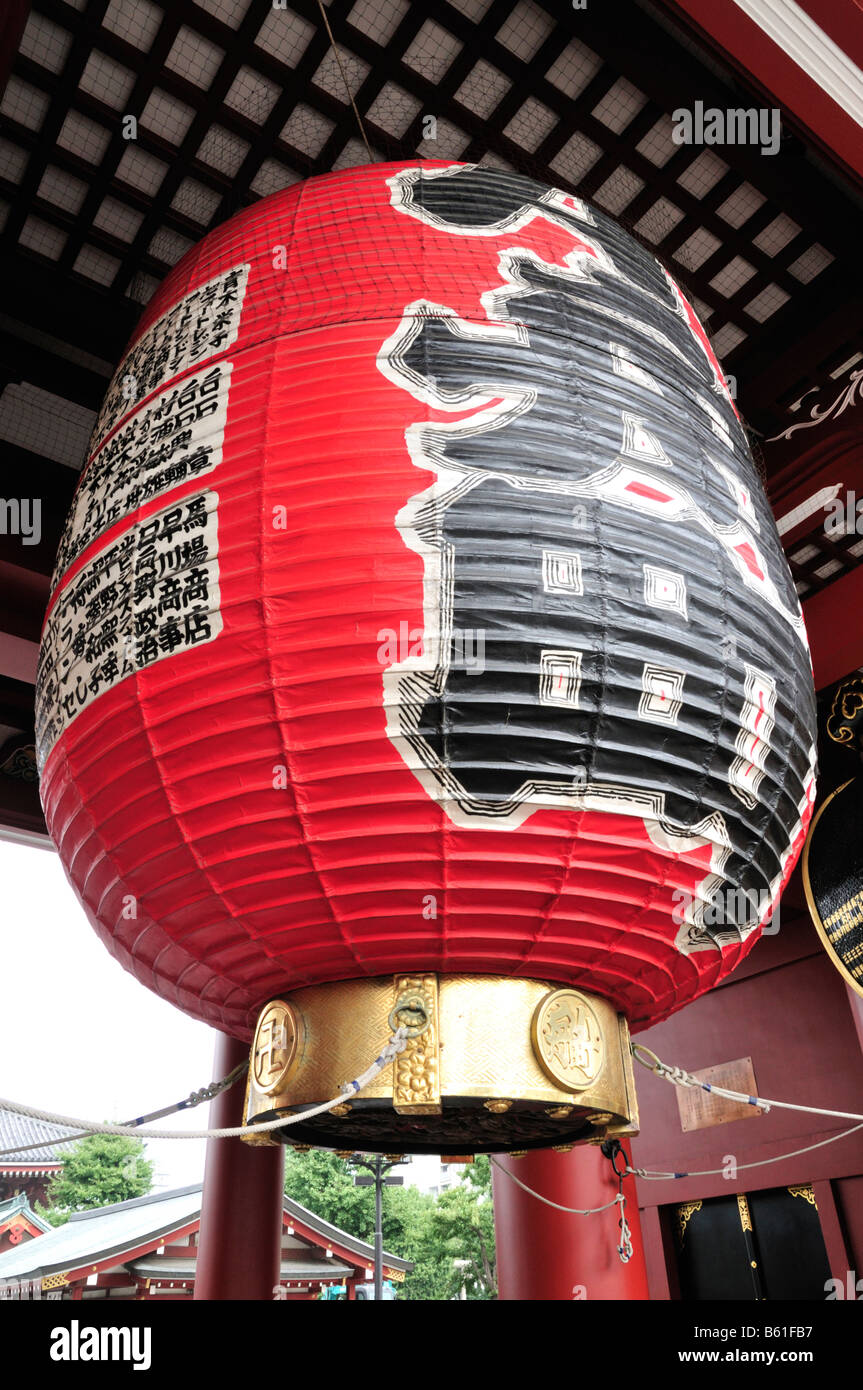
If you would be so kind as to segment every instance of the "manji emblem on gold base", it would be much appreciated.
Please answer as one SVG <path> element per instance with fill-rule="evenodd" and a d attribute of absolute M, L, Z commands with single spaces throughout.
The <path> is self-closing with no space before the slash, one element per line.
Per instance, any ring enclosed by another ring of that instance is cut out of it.
<path fill-rule="evenodd" d="M 338 1095 L 343 1084 L 364 1073 L 397 1026 L 407 1029 L 407 1047 L 363 1091 L 332 1111 L 247 1140 L 252 1143 L 283 1142 L 349 1151 L 439 1153 L 498 1152 L 562 1146 L 637 1132 L 637 1110 L 626 1021 L 603 999 L 544 981 L 416 972 L 305 988 L 267 1004 L 259 1017 L 251 1053 L 245 1110 L 248 1124 L 300 1113 Z"/>
<path fill-rule="evenodd" d="M 272 1096 L 284 1089 L 296 1061 L 303 1031 L 301 1018 L 289 1003 L 276 999 L 266 1006 L 259 1019 L 251 1052 L 250 1071 L 256 1088 L 265 1095 Z"/>

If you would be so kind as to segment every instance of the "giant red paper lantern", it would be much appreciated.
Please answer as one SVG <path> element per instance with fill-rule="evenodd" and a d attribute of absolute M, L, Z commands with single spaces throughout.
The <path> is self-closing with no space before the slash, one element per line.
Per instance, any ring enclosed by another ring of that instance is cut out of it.
<path fill-rule="evenodd" d="M 38 687 L 38 738 L 46 819 L 72 884 L 102 940 L 141 981 L 194 1016 L 245 1038 L 267 998 L 298 986 L 415 970 L 529 977 L 574 985 L 610 1000 L 638 1028 L 658 1020 L 720 981 L 748 952 L 802 845 L 813 793 L 814 695 L 801 611 L 740 423 L 705 335 L 680 291 L 651 255 L 597 209 L 521 177 L 456 165 L 393 163 L 319 177 L 263 200 L 209 234 L 163 282 L 109 388 L 63 541 L 44 633 Z M 741 888 L 756 905 L 747 920 L 726 911 L 726 893 Z"/>

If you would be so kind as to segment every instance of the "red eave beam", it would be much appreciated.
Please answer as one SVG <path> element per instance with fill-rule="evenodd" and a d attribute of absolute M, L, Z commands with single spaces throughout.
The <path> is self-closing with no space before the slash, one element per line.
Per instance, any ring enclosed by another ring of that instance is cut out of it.
<path fill-rule="evenodd" d="M 682 17 L 734 66 L 797 121 L 834 160 L 863 182 L 863 141 L 859 124 L 733 0 L 663 0 L 665 8 Z M 853 62 L 861 63 L 860 11 L 856 0 L 813 0 L 802 0 L 800 7 Z"/>
<path fill-rule="evenodd" d="M 124 1250 L 116 1251 L 110 1255 L 103 1257 L 95 1263 L 90 1263 L 79 1266 L 72 1266 L 64 1272 L 70 1284 L 83 1280 L 93 1273 L 101 1274 L 114 1269 L 117 1265 L 130 1263 L 151 1253 L 168 1238 L 173 1239 L 198 1229 L 200 1219 L 196 1217 L 191 1223 L 179 1228 L 168 1237 L 164 1235 L 149 1238 L 144 1242 Z M 61 1271 L 55 1270 L 48 1273 L 55 1273 Z"/>
<path fill-rule="evenodd" d="M 863 603 L 863 565 L 827 586 L 802 604 L 811 650 L 816 689 L 822 689 L 863 666 L 863 626 L 859 618 Z"/>

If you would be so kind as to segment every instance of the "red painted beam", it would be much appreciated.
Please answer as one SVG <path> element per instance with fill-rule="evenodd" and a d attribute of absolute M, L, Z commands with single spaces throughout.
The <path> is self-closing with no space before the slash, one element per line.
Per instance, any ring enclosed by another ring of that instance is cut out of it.
<path fill-rule="evenodd" d="M 130 1263 L 151 1253 L 163 1242 L 166 1237 L 164 1233 L 155 1237 L 149 1238 L 146 1242 L 120 1250 L 116 1250 L 96 1263 L 87 1263 L 81 1266 L 73 1266 L 65 1272 L 71 1283 L 85 1279 L 92 1273 L 100 1274 L 115 1269 L 119 1264 Z M 177 1230 L 191 1232 L 197 1228 L 197 1221 Z"/>
<path fill-rule="evenodd" d="M 846 423 L 842 422 L 820 426 L 814 443 L 805 432 L 772 446 L 770 454 L 771 476 L 767 492 L 778 523 L 782 523 L 781 538 L 787 553 L 804 535 L 824 526 L 829 514 L 827 505 L 822 505 L 794 525 L 790 525 L 790 514 L 821 491 L 838 487 L 841 496 L 853 490 L 856 498 L 863 498 L 863 422 Z"/>
<path fill-rule="evenodd" d="M 334 1239 L 323 1241 L 322 1237 L 298 1218 L 284 1211 L 283 1224 L 285 1231 L 289 1230 L 312 1245 L 332 1251 L 333 1259 L 341 1263 L 353 1266 L 358 1272 L 358 1276 L 365 1274 L 370 1266 L 364 1259 Z M 400 1272 L 383 1263 L 384 1279 L 398 1278 Z"/>
<path fill-rule="evenodd" d="M 816 689 L 822 689 L 863 666 L 863 630 L 857 616 L 863 605 L 863 565 L 832 583 L 802 604 L 810 644 Z"/>
<path fill-rule="evenodd" d="M 618 1208 L 587 1216 L 567 1214 L 549 1206 L 519 1187 L 508 1173 L 553 1202 L 569 1208 L 597 1208 L 613 1200 L 619 1190 L 609 1162 L 597 1146 L 588 1143 L 565 1154 L 549 1150 L 532 1151 L 520 1159 L 499 1156 L 493 1165 L 493 1179 L 499 1299 L 505 1301 L 648 1300 L 649 1294 L 634 1178 L 625 1181 L 626 1213 L 634 1251 L 629 1264 L 622 1264 L 616 1249 L 620 1239 Z"/>
<path fill-rule="evenodd" d="M 715 0 L 664 0 L 665 8 L 683 18 L 743 74 L 810 132 L 817 144 L 859 182 L 863 180 L 863 141 L 860 127 L 850 114 L 735 2 L 717 4 Z M 832 0 L 832 18 L 827 23 L 823 16 L 824 0 L 803 5 L 812 20 L 852 61 L 860 61 L 860 10 L 856 0 Z"/>
<path fill-rule="evenodd" d="M 251 1147 L 238 1139 L 208 1140 L 207 1149 L 194 1300 L 273 1300 L 280 1273 L 283 1201 L 284 1147 Z M 242 1124 L 244 1087 L 240 1082 L 216 1098 L 210 1108 L 210 1128 L 227 1128 Z M 217 1077 L 226 1075 L 248 1057 L 248 1045 L 226 1035 L 219 1035 L 214 1066 Z"/>

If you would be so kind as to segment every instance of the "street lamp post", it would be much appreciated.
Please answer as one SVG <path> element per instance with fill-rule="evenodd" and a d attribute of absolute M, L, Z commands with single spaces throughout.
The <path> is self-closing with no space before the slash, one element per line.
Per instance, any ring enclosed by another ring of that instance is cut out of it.
<path fill-rule="evenodd" d="M 375 1250 L 374 1293 L 375 1301 L 382 1301 L 383 1273 L 382 1199 L 383 1185 L 403 1185 L 404 1179 L 400 1176 L 390 1176 L 391 1169 L 398 1164 L 405 1162 L 405 1157 L 400 1155 L 387 1159 L 380 1155 L 369 1155 L 353 1154 L 350 1159 L 352 1166 L 366 1169 L 373 1176 L 367 1177 L 359 1175 L 354 1176 L 354 1186 L 375 1186 Z"/>

